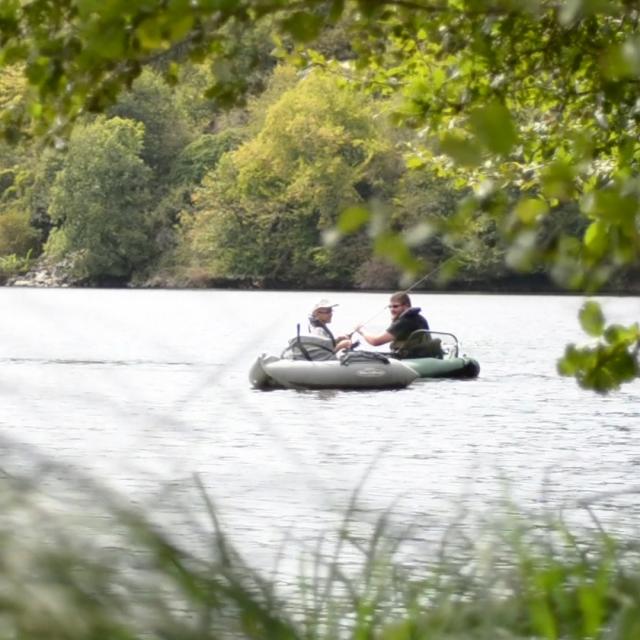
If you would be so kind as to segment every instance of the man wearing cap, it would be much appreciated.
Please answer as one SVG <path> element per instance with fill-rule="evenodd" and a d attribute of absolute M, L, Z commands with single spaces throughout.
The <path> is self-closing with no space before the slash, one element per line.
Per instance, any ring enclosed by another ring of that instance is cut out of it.
<path fill-rule="evenodd" d="M 334 307 L 339 306 L 326 299 L 322 299 L 314 304 L 312 311 L 309 317 L 309 334 L 329 339 L 335 351 L 352 347 L 352 343 L 349 337 L 345 335 L 335 337 L 327 325 L 331 322 Z"/>

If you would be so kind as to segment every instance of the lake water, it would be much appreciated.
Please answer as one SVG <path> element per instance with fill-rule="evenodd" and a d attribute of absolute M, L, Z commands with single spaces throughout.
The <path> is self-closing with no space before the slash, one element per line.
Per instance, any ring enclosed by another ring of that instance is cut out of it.
<path fill-rule="evenodd" d="M 585 341 L 575 316 L 582 302 L 579 297 L 413 294 L 413 303 L 422 307 L 433 329 L 457 333 L 465 352 L 480 360 L 481 376 L 473 381 L 424 380 L 400 391 L 354 392 L 330 391 L 257 391 L 250 389 L 246 373 L 259 352 L 279 353 L 316 298 L 328 296 L 338 303 L 332 327 L 338 333 L 366 320 L 371 331 L 388 325 L 387 293 L 87 290 L 0 288 L 0 434 L 3 446 L 3 469 L 27 474 L 44 461 L 53 461 L 57 474 L 89 475 L 157 515 L 160 520 L 177 523 L 189 511 L 194 522 L 207 519 L 195 476 L 218 507 L 222 521 L 238 544 L 260 560 L 272 558 L 287 535 L 304 545 L 337 524 L 354 490 L 360 486 L 360 504 L 374 515 L 393 505 L 394 518 L 400 525 L 419 520 L 436 536 L 464 510 L 481 513 L 493 510 L 508 494 L 524 510 L 546 505 L 572 514 L 583 500 L 591 501 L 599 518 L 615 527 L 636 526 L 640 513 L 637 476 L 640 469 L 640 381 L 604 397 L 580 389 L 574 380 L 558 377 L 554 366 L 566 343 Z M 610 319 L 629 323 L 640 317 L 638 298 L 603 298 L 604 312 Z"/>

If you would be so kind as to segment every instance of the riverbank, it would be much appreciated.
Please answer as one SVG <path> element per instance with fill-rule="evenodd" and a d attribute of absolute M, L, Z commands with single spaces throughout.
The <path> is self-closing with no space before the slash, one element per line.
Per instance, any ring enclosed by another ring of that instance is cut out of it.
<path fill-rule="evenodd" d="M 112 278 L 98 283 L 85 281 L 72 276 L 69 261 L 53 261 L 40 258 L 26 273 L 0 278 L 0 286 L 48 288 L 63 288 L 67 287 L 86 288 L 177 289 L 203 289 L 285 291 L 325 290 L 346 291 L 381 291 L 400 290 L 404 288 L 396 279 L 383 278 L 377 286 L 370 283 L 362 287 L 340 287 L 324 282 L 302 282 L 297 285 L 267 278 L 239 277 L 214 278 L 200 274 L 179 275 L 171 272 L 158 272 L 147 277 L 121 278 Z M 463 276 L 441 285 L 433 279 L 427 279 L 413 290 L 447 293 L 538 294 L 560 295 L 577 293 L 558 287 L 545 273 L 523 274 L 513 272 L 493 278 L 475 279 Z M 633 296 L 640 295 L 640 267 L 613 279 L 596 293 L 603 295 Z"/>

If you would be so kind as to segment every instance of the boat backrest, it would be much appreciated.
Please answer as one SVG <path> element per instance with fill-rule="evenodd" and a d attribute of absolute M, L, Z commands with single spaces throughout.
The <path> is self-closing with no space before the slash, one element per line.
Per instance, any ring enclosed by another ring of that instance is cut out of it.
<path fill-rule="evenodd" d="M 290 339 L 287 346 L 283 352 L 281 357 L 285 359 L 296 360 L 307 360 L 318 361 L 333 360 L 337 359 L 330 339 L 317 336 L 304 336 L 300 335 Z"/>
<path fill-rule="evenodd" d="M 396 356 L 400 358 L 421 358 L 428 357 L 442 359 L 445 355 L 445 351 L 442 344 L 442 338 L 438 336 L 440 332 L 434 332 L 427 330 L 420 329 L 412 332 L 397 351 Z M 452 334 L 442 334 L 443 336 Z"/>

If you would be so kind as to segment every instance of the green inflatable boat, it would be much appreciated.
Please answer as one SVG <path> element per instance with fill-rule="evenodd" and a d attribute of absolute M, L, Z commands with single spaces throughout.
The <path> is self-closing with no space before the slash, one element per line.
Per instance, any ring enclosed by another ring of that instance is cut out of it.
<path fill-rule="evenodd" d="M 459 342 L 453 334 L 442 332 L 420 331 L 413 334 L 407 344 L 407 350 L 398 354 L 353 350 L 334 353 L 331 344 L 328 340 L 314 336 L 298 336 L 290 340 L 288 345 L 280 356 L 262 354 L 255 361 L 249 372 L 250 384 L 257 389 L 397 389 L 405 387 L 420 378 L 447 378 L 470 379 L 478 376 L 480 368 L 478 361 L 460 354 Z M 412 353 L 417 357 L 403 357 Z"/>
<path fill-rule="evenodd" d="M 419 378 L 447 378 L 470 379 L 478 377 L 480 369 L 479 363 L 476 359 L 460 354 L 460 343 L 454 334 L 446 332 L 423 330 L 417 330 L 412 334 L 398 354 L 401 362 L 416 371 Z"/>

